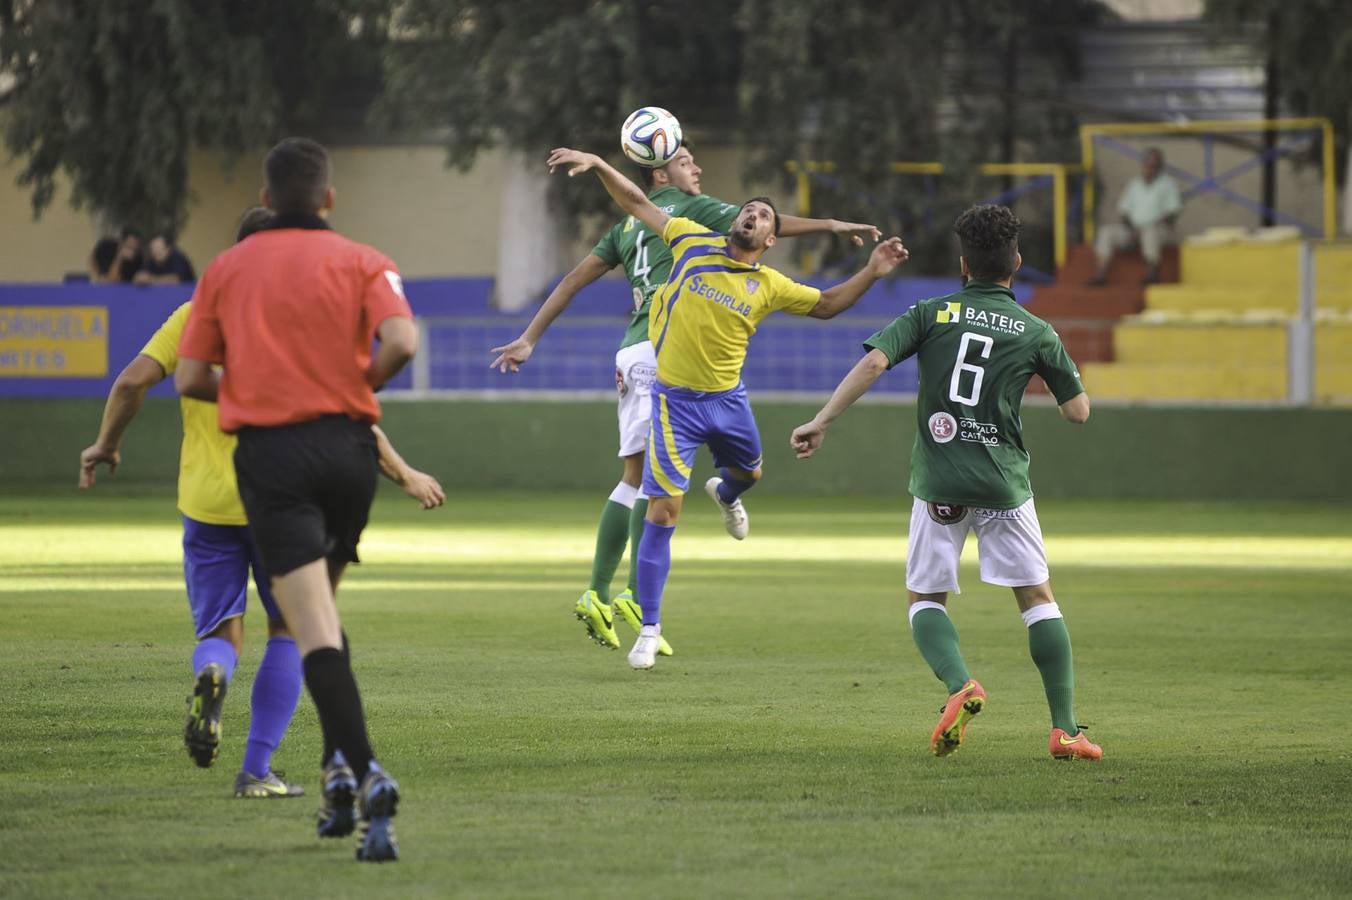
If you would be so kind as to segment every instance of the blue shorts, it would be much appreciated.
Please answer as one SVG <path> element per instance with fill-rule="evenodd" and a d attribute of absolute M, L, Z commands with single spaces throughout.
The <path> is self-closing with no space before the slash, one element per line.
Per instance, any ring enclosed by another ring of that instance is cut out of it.
<path fill-rule="evenodd" d="M 700 392 L 656 382 L 653 389 L 650 433 L 644 471 L 643 490 L 649 497 L 680 496 L 687 492 L 699 445 L 707 445 L 712 452 L 715 467 L 728 467 L 750 471 L 762 465 L 761 441 L 744 385 L 723 392 Z"/>
<path fill-rule="evenodd" d="M 196 635 L 201 640 L 227 620 L 245 614 L 250 570 L 269 620 L 281 620 L 282 616 L 270 591 L 269 582 L 248 527 L 213 525 L 182 516 L 183 527 L 184 574 Z"/>

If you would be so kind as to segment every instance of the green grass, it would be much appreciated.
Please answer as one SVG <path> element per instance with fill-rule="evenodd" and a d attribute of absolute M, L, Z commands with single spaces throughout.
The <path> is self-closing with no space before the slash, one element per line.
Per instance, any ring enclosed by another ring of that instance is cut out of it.
<path fill-rule="evenodd" d="M 754 535 L 742 545 L 725 538 L 713 512 L 696 504 L 677 537 L 664 624 L 678 654 L 650 673 L 631 673 L 622 654 L 592 647 L 568 612 L 587 575 L 597 496 L 455 496 L 447 509 L 425 514 L 383 495 L 341 600 L 377 751 L 405 788 L 398 824 L 404 860 L 381 868 L 352 862 L 352 844 L 313 838 L 313 800 L 246 802 L 229 797 L 248 722 L 248 687 L 261 650 L 257 619 L 226 708 L 222 757 L 212 771 L 194 769 L 180 744 L 192 636 L 181 584 L 178 523 L 169 498 L 107 493 L 94 497 L 0 497 L 0 896 L 641 896 L 1335 896 L 1351 891 L 1352 758 L 1347 686 L 1352 670 L 1351 538 L 1347 506 L 1049 502 L 1041 511 L 1057 593 L 1076 644 L 1078 715 L 1107 753 L 1101 764 L 1055 763 L 1046 754 L 1047 708 L 1010 593 L 980 583 L 970 559 L 952 609 L 969 663 L 991 697 L 958 755 L 936 761 L 926 747 L 944 692 L 913 649 L 904 614 L 903 500 L 751 498 Z M 276 763 L 315 791 L 320 740 L 313 709 L 305 699 Z"/>

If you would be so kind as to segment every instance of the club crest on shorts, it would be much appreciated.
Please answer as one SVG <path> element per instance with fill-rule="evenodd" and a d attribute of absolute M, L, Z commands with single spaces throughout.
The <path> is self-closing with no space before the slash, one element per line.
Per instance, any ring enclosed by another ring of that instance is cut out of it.
<path fill-rule="evenodd" d="M 967 507 L 959 505 L 928 502 L 927 506 L 930 516 L 936 523 L 947 526 L 960 522 L 967 515 Z"/>
<path fill-rule="evenodd" d="M 950 442 L 957 434 L 957 420 L 947 412 L 940 411 L 933 414 L 928 420 L 928 428 L 932 438 L 937 443 L 942 444 Z"/>
<path fill-rule="evenodd" d="M 748 294 L 755 294 L 759 287 L 759 283 L 754 277 L 747 277 L 745 283 Z"/>

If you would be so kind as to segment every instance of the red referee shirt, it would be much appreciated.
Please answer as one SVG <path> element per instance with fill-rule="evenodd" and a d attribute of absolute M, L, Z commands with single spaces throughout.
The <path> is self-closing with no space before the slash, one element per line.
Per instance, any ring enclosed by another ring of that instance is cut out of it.
<path fill-rule="evenodd" d="M 380 406 L 365 379 L 376 329 L 389 316 L 413 317 L 393 262 L 378 251 L 332 232 L 319 216 L 282 215 L 270 225 L 215 258 L 201 276 L 179 349 L 179 356 L 225 366 L 218 397 L 219 425 L 228 434 L 247 426 L 273 427 L 312 420 L 331 413 L 373 423 L 380 419 Z"/>

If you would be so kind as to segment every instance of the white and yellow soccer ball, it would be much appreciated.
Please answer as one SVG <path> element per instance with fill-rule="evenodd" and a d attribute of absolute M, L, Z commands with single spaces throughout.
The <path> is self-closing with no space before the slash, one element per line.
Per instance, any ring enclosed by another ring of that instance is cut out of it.
<path fill-rule="evenodd" d="M 664 166 L 673 158 L 681 145 L 683 137 L 680 123 L 674 115 L 661 107 L 647 106 L 636 110 L 627 117 L 621 129 L 620 141 L 623 151 L 628 158 L 639 165 L 652 168 Z"/>

